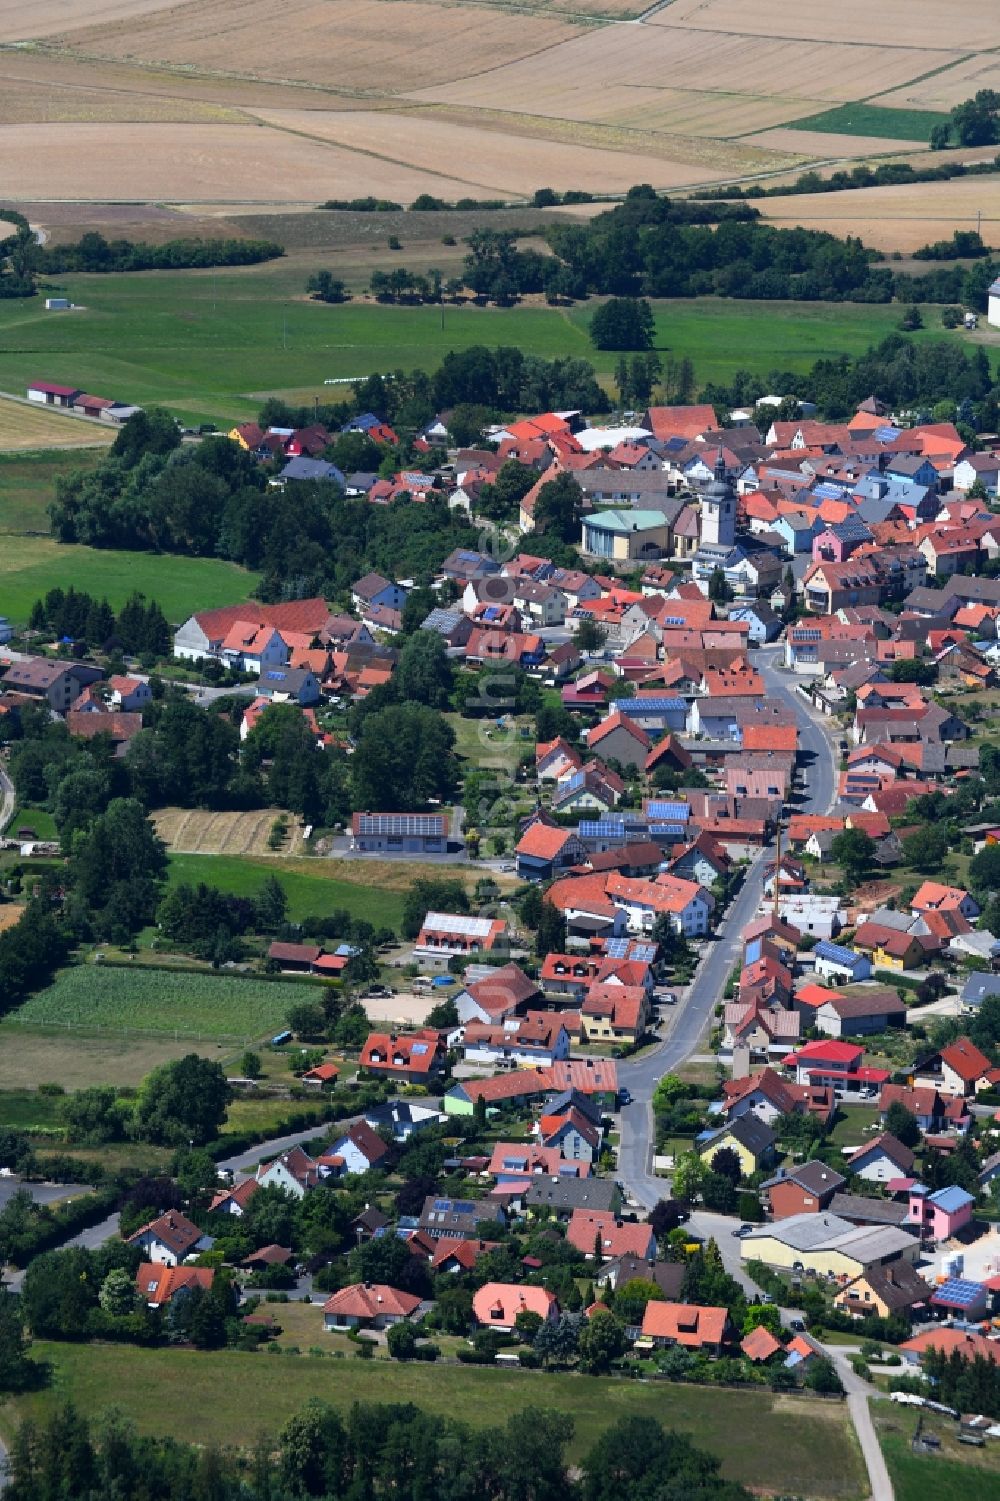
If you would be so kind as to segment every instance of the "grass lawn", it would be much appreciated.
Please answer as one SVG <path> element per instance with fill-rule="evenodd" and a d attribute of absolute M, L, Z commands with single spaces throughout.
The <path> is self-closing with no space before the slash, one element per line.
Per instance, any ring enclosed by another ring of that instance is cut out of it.
<path fill-rule="evenodd" d="M 153 1068 L 193 1051 L 219 1057 L 216 1045 L 195 1043 L 154 1036 L 121 1036 L 83 1035 L 76 1029 L 24 1026 L 18 1018 L 10 1017 L 0 1023 L 0 1090 L 17 1091 L 27 1080 L 33 1083 L 57 1082 L 70 1090 L 108 1083 L 125 1086 L 136 1085 Z"/>
<path fill-rule="evenodd" d="M 124 969 L 85 964 L 62 971 L 51 986 L 33 996 L 19 1008 L 18 1016 L 25 1025 L 64 1025 L 89 1031 L 108 1029 L 127 1034 L 132 1028 L 181 1040 L 190 1036 L 205 1042 L 258 1038 L 282 1026 L 287 1011 L 295 1002 L 317 1000 L 318 987 L 249 977 L 219 976 L 197 973 L 172 973 L 146 968 Z"/>
<path fill-rule="evenodd" d="M 354 1402 L 414 1402 L 432 1412 L 459 1414 L 469 1422 L 516 1430 L 512 1419 L 541 1406 L 564 1412 L 575 1421 L 570 1458 L 583 1456 L 601 1431 L 621 1416 L 644 1413 L 691 1435 L 698 1444 L 720 1457 L 725 1475 L 766 1491 L 839 1501 L 864 1495 L 861 1463 L 844 1405 L 810 1398 L 659 1384 L 639 1384 L 587 1377 L 443 1366 L 226 1352 L 204 1353 L 182 1350 L 147 1351 L 125 1346 L 37 1343 L 32 1354 L 52 1363 L 53 1381 L 47 1390 L 27 1396 L 3 1410 L 2 1425 L 9 1434 L 17 1413 L 39 1418 L 69 1398 L 87 1416 L 116 1404 L 142 1431 L 168 1434 L 193 1443 L 244 1444 L 263 1429 L 273 1432 L 311 1396 L 326 1400 L 344 1411 Z M 330 1338 L 320 1333 L 308 1343 L 326 1346 Z M 280 1323 L 283 1304 L 273 1308 Z"/>
<path fill-rule="evenodd" d="M 28 805 L 18 805 L 13 813 L 9 827 L 12 836 L 16 837 L 19 827 L 31 828 L 39 840 L 49 841 L 58 839 L 58 832 L 52 815 L 47 810 Z"/>
<path fill-rule="evenodd" d="M 291 921 L 299 922 L 308 917 L 325 916 L 335 909 L 345 909 L 354 917 L 397 929 L 402 918 L 403 895 L 401 890 L 389 890 L 361 879 L 367 872 L 368 861 L 345 862 L 316 858 L 279 860 L 268 858 L 253 859 L 239 856 L 174 854 L 169 857 L 168 884 L 203 881 L 238 896 L 252 897 L 258 893 L 268 875 L 276 875 L 284 887 L 288 900 L 288 916 Z M 360 879 L 343 879 L 347 873 Z M 411 874 L 406 882 L 407 887 L 415 877 Z"/>
<path fill-rule="evenodd" d="M 264 1131 L 271 1134 L 293 1114 L 304 1114 L 317 1117 L 317 1131 L 326 1130 L 320 1119 L 325 1105 L 325 1100 L 318 1097 L 314 1100 L 295 1100 L 263 1097 L 259 1099 L 246 1096 L 232 1100 L 228 1108 L 226 1124 L 221 1134 L 223 1139 L 227 1135 L 256 1131 Z M 289 1083 L 293 1077 L 289 1074 L 284 1077 Z"/>
<path fill-rule="evenodd" d="M 897 140 L 929 141 L 932 129 L 939 124 L 948 124 L 949 114 L 931 111 L 886 107 L 861 102 L 844 104 L 789 123 L 785 128 L 869 137 L 880 137 Z"/>
<path fill-rule="evenodd" d="M 179 624 L 195 611 L 246 600 L 257 583 L 257 576 L 223 560 L 159 555 L 150 553 L 94 549 L 76 545 L 63 545 L 48 537 L 9 535 L 0 551 L 0 596 L 3 612 L 16 623 L 26 623 L 33 603 L 55 586 L 65 587 L 72 581 L 98 598 L 106 597 L 114 608 L 120 607 L 131 593 L 137 590 L 160 603 L 169 622 Z"/>
<path fill-rule="evenodd" d="M 59 1099 L 50 1095 L 39 1094 L 35 1089 L 14 1088 L 0 1090 L 0 1126 L 21 1129 L 53 1127 L 59 1125 Z"/>
<path fill-rule="evenodd" d="M 60 476 L 94 468 L 104 455 L 100 447 L 76 450 L 50 449 L 25 453 L 0 453 L 0 533 L 49 532 L 47 506 L 54 497 L 55 483 Z"/>
<path fill-rule="evenodd" d="M 1000 1451 L 995 1440 L 988 1440 L 983 1449 L 959 1445 L 955 1423 L 938 1414 L 902 1408 L 887 1401 L 876 1401 L 871 1404 L 873 1417 L 897 1501 L 926 1501 L 927 1496 L 936 1501 L 983 1501 L 1000 1496 Z M 925 1431 L 934 1432 L 941 1440 L 941 1450 L 932 1454 L 915 1454 L 910 1447 L 920 1417 Z"/>
<path fill-rule="evenodd" d="M 611 376 L 617 356 L 592 349 L 587 328 L 595 306 L 591 301 L 567 310 L 533 305 L 504 309 L 401 307 L 360 303 L 334 307 L 307 301 L 302 290 L 311 265 L 294 256 L 267 266 L 224 270 L 65 276 L 65 292 L 87 309 L 63 320 L 47 317 L 41 307 L 13 300 L 0 305 L 0 389 L 17 391 L 42 374 L 145 405 L 161 403 L 189 421 L 213 420 L 221 424 L 256 415 L 263 393 L 294 393 L 296 401 L 341 394 L 322 386 L 325 379 L 356 377 L 397 368 L 434 370 L 445 353 L 478 344 L 515 346 L 532 355 L 586 357 L 604 376 Z M 860 352 L 897 325 L 898 308 L 844 304 L 755 303 L 702 299 L 656 303 L 658 348 L 693 359 L 698 382 L 723 381 L 742 367 L 763 375 L 775 369 L 802 371 L 820 356 Z M 405 247 L 397 259 L 407 265 Z"/>
<path fill-rule="evenodd" d="M 846 1109 L 840 1109 L 833 1129 L 828 1140 L 838 1149 L 865 1144 L 872 1133 L 865 1129 L 878 1122 L 879 1114 L 877 1107 L 852 1106 Z"/>

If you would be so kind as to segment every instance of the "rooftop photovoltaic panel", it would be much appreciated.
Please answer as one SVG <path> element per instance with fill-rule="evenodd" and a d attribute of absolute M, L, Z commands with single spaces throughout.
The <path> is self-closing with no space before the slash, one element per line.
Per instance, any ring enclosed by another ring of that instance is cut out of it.
<path fill-rule="evenodd" d="M 640 963 L 653 963 L 657 952 L 657 945 L 649 943 L 640 943 L 633 941 L 631 956 L 632 959 Z"/>
<path fill-rule="evenodd" d="M 651 819 L 679 822 L 686 822 L 690 816 L 690 806 L 685 802 L 658 800 L 649 800 L 646 807 L 647 816 Z"/>
<path fill-rule="evenodd" d="M 486 918 L 437 912 L 427 912 L 423 927 L 438 931 L 446 931 L 471 936 L 485 936 L 490 932 L 491 921 Z"/>
<path fill-rule="evenodd" d="M 966 1280 L 953 1278 L 948 1280 L 935 1290 L 935 1298 L 947 1302 L 955 1306 L 968 1307 L 975 1303 L 982 1295 L 982 1286 L 978 1283 Z"/>
<path fill-rule="evenodd" d="M 403 836 L 412 835 L 441 834 L 445 831 L 446 820 L 443 815 L 428 814 L 380 813 L 376 814 L 361 815 L 360 824 L 364 832 Z"/>
<path fill-rule="evenodd" d="M 674 696 L 645 696 L 640 699 L 628 699 L 619 701 L 617 708 L 623 713 L 634 716 L 649 712 L 665 712 L 679 709 L 686 706 L 686 700 Z"/>
<path fill-rule="evenodd" d="M 877 428 L 874 432 L 873 436 L 875 440 L 880 443 L 889 443 L 895 440 L 899 435 L 900 430 L 891 425 L 888 425 Z"/>
<path fill-rule="evenodd" d="M 622 821 L 600 820 L 582 820 L 579 826 L 579 833 L 581 838 L 615 838 L 624 840 L 625 826 Z"/>

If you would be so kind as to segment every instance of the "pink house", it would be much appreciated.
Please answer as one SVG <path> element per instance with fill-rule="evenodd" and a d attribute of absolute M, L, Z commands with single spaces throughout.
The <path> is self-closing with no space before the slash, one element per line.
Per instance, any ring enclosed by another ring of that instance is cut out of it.
<path fill-rule="evenodd" d="M 970 1222 L 975 1201 L 973 1196 L 960 1187 L 950 1186 L 931 1193 L 923 1185 L 915 1184 L 909 1190 L 909 1202 L 907 1223 L 920 1227 L 920 1234 L 922 1239 L 940 1242 L 949 1239 Z"/>
<path fill-rule="evenodd" d="M 871 533 L 858 517 L 848 517 L 845 521 L 830 524 L 813 538 L 812 555 L 814 561 L 842 563 L 847 561 L 858 548 L 866 542 L 871 541 Z"/>

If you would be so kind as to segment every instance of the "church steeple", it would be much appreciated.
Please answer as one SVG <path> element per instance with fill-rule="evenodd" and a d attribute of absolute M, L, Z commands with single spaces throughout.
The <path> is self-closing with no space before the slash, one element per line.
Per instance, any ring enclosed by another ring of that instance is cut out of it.
<path fill-rule="evenodd" d="M 701 517 L 700 540 L 702 545 L 730 547 L 734 544 L 736 503 L 732 484 L 727 474 L 723 447 L 719 445 L 714 468 L 714 478 L 704 491 L 701 502 Z"/>

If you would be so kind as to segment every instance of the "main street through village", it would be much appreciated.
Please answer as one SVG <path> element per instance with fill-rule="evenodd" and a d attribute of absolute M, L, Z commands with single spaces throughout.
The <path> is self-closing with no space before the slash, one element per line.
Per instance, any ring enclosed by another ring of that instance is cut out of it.
<path fill-rule="evenodd" d="M 767 851 L 757 857 L 709 946 L 683 1000 L 672 1012 L 672 1026 L 663 1044 L 634 1061 L 619 1064 L 619 1084 L 631 1093 L 631 1103 L 622 1109 L 618 1176 L 636 1202 L 649 1209 L 665 1194 L 666 1181 L 653 1175 L 654 1126 L 651 1102 L 658 1080 L 697 1053 L 738 956 L 743 929 L 752 921 L 761 900 Z M 756 659 L 769 695 L 792 706 L 798 723 L 801 784 L 796 808 L 804 812 L 827 812 L 834 800 L 837 775 L 834 745 L 815 712 L 798 690 L 798 680 L 780 667 L 778 649 L 760 651 Z"/>

